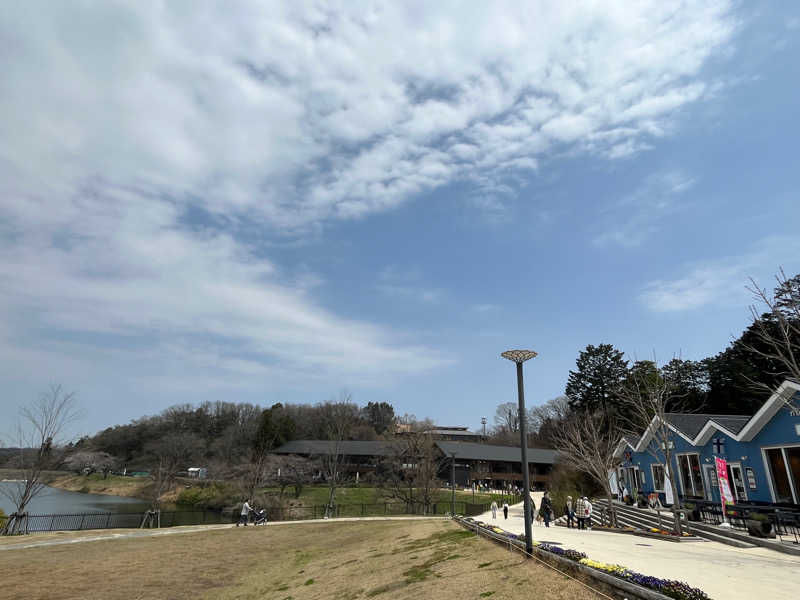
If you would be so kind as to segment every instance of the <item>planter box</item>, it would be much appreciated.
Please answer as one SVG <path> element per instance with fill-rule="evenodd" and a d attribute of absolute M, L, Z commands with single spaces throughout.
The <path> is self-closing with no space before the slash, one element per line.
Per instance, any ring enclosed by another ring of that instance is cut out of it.
<path fill-rule="evenodd" d="M 771 522 L 751 519 L 747 519 L 746 524 L 748 532 L 751 536 L 762 538 L 768 538 L 773 539 L 777 537 Z"/>

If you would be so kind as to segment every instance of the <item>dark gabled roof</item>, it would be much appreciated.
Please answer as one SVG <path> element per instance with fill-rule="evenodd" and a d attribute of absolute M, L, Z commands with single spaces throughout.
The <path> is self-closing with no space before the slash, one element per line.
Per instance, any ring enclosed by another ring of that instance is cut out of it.
<path fill-rule="evenodd" d="M 396 453 L 399 446 L 397 443 L 389 441 L 340 441 L 339 446 L 339 453 L 348 456 L 388 456 Z M 324 440 L 293 440 L 272 451 L 277 454 L 323 455 L 331 453 L 335 447 L 336 442 Z"/>
<path fill-rule="evenodd" d="M 689 438 L 694 439 L 700 432 L 709 420 L 713 420 L 733 433 L 737 434 L 751 418 L 751 416 L 739 415 L 722 415 L 679 413 L 665 413 L 665 417 L 669 424 Z"/>
<path fill-rule="evenodd" d="M 434 429 L 425 432 L 426 434 L 437 435 L 463 436 L 474 437 L 479 437 L 482 435 L 479 433 L 466 430 L 444 429 Z"/>
<path fill-rule="evenodd" d="M 732 433 L 738 434 L 750 420 L 752 416 L 718 416 L 711 419 L 717 424 L 723 427 Z"/>
<path fill-rule="evenodd" d="M 521 462 L 520 447 L 501 446 L 455 441 L 435 441 L 436 445 L 440 448 L 445 455 L 449 456 L 454 453 L 457 459 L 514 462 Z M 548 449 L 528 448 L 528 463 L 554 464 L 557 458 L 557 451 Z"/>

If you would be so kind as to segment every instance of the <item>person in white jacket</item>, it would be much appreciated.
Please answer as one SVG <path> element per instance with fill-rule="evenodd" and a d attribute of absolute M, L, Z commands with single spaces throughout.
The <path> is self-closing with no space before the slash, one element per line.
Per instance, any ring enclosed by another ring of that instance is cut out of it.
<path fill-rule="evenodd" d="M 492 501 L 490 508 L 491 509 L 492 517 L 493 520 L 496 519 L 497 515 L 498 506 L 496 502 L 497 501 Z"/>
<path fill-rule="evenodd" d="M 585 524 L 584 522 L 586 528 L 591 529 L 592 522 L 591 520 L 593 508 L 591 503 L 586 496 L 583 498 L 584 504 L 584 510 Z"/>
<path fill-rule="evenodd" d="M 237 527 L 241 524 L 244 524 L 245 528 L 248 525 L 249 515 L 253 510 L 249 503 L 250 501 L 248 498 L 243 504 L 241 511 L 240 518 L 236 525 Z"/>

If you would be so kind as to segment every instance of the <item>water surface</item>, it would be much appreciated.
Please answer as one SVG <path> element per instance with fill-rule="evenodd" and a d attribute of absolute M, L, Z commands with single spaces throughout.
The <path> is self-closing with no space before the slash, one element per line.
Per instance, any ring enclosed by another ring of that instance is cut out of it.
<path fill-rule="evenodd" d="M 140 499 L 98 494 L 90 494 L 68 491 L 47 486 L 28 505 L 27 510 L 28 514 L 65 514 L 104 513 L 108 512 L 117 513 L 136 513 L 145 511 L 148 504 Z M 0 492 L 0 507 L 7 515 L 14 511 L 14 505 Z M 0 489 L 10 489 L 21 484 L 16 482 L 0 481 Z"/>

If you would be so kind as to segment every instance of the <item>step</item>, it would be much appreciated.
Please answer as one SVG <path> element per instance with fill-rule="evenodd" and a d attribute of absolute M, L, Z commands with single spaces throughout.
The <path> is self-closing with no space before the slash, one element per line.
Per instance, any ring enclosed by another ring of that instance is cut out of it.
<path fill-rule="evenodd" d="M 696 523 L 690 521 L 687 528 L 697 537 L 739 548 L 753 548 L 760 544 L 755 543 L 740 534 L 730 536 L 724 533 L 700 527 L 695 527 Z M 616 505 L 618 521 L 622 524 L 635 527 L 658 527 L 657 516 L 648 510 Z M 663 514 L 662 523 L 668 527 L 672 519 L 672 513 Z M 603 507 L 607 506 L 605 502 L 598 502 Z"/>
<path fill-rule="evenodd" d="M 758 546 L 793 555 L 800 555 L 800 547 L 792 545 L 783 544 L 776 539 L 771 539 L 759 538 L 737 530 L 720 530 L 720 528 L 706 523 L 694 523 L 693 521 L 692 526 L 701 535 L 720 535 L 754 546 Z"/>

